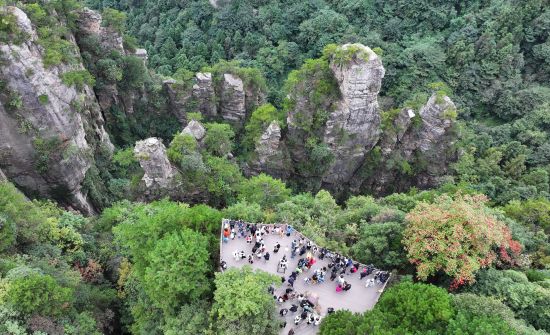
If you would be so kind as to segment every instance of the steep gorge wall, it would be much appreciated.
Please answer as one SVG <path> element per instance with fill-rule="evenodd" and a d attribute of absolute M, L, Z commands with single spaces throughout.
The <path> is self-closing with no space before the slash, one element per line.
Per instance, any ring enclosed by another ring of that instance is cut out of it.
<path fill-rule="evenodd" d="M 454 118 L 456 114 L 456 106 L 443 92 L 436 92 L 419 108 L 404 108 L 396 113 L 392 111 L 381 111 L 378 104 L 378 97 L 385 72 L 381 59 L 369 48 L 359 44 L 349 44 L 333 48 L 320 59 L 308 62 L 289 79 L 294 82 L 288 94 L 287 131 L 282 133 L 271 125 L 267 128 L 256 145 L 256 158 L 250 165 L 255 173 L 263 172 L 292 181 L 302 189 L 315 192 L 321 188 L 325 188 L 342 197 L 350 193 L 385 194 L 389 192 L 402 191 L 412 186 L 429 187 L 437 185 L 447 173 L 449 164 L 457 159 L 457 152 L 454 146 L 455 136 Z M 383 113 L 386 125 L 381 123 Z"/>
<path fill-rule="evenodd" d="M 113 147 L 104 128 L 104 122 L 91 87 L 84 85 L 80 88 L 67 84 L 61 79 L 64 73 L 84 70 L 82 63 L 52 65 L 48 66 L 43 63 L 44 49 L 38 42 L 37 32 L 26 14 L 18 7 L 7 7 L 7 13 L 15 18 L 17 26 L 26 37 L 22 43 L 11 42 L 0 45 L 2 61 L 0 67 L 0 79 L 3 87 L 0 102 L 0 167 L 8 178 L 29 194 L 57 199 L 86 213 L 94 213 L 94 207 L 87 194 L 82 188 L 82 184 L 90 167 L 94 164 L 94 153 L 100 149 L 110 153 Z M 74 45 L 74 37 L 68 41 Z"/>

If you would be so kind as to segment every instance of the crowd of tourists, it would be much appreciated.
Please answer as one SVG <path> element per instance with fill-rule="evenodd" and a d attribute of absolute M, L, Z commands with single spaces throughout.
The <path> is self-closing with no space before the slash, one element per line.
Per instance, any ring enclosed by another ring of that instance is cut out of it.
<path fill-rule="evenodd" d="M 277 273 L 281 274 L 283 289 L 279 295 L 275 294 L 275 287 L 271 286 L 269 290 L 278 304 L 282 306 L 279 311 L 280 316 L 285 318 L 289 315 L 293 316 L 294 326 L 305 325 L 317 326 L 320 322 L 322 313 L 315 299 L 311 300 L 307 294 L 295 292 L 294 285 L 298 280 L 302 280 L 307 285 L 321 285 L 332 282 L 337 292 L 345 292 L 351 290 L 352 286 L 347 279 L 356 276 L 363 282 L 365 287 L 383 286 L 389 278 L 389 272 L 378 270 L 372 265 L 364 265 L 340 254 L 318 246 L 313 242 L 294 230 L 292 226 L 284 224 L 275 225 L 247 223 L 240 220 L 224 220 L 222 238 L 223 244 L 235 239 L 244 239 L 250 250 L 235 250 L 232 255 L 236 262 L 242 261 L 251 264 L 255 262 L 270 262 L 273 258 Z M 292 238 L 291 244 L 284 247 L 285 252 L 280 252 L 281 245 L 278 240 L 273 247 L 268 250 L 264 238 L 269 235 Z M 298 259 L 296 268 L 290 268 L 286 252 L 290 252 L 290 259 Z M 318 260 L 324 260 L 327 265 L 314 267 Z M 227 268 L 227 262 L 221 261 L 222 269 Z M 334 308 L 328 307 L 327 313 L 333 312 Z M 285 321 L 283 326 L 287 326 Z"/>

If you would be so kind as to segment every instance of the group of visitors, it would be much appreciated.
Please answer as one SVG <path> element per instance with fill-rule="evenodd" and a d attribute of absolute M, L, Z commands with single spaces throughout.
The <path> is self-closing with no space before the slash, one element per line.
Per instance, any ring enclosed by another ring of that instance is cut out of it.
<path fill-rule="evenodd" d="M 293 323 L 295 327 L 302 324 L 318 326 L 321 321 L 321 315 L 313 302 L 308 299 L 306 295 L 302 294 L 296 294 L 293 288 L 288 287 L 283 295 L 278 297 L 274 295 L 273 296 L 276 300 L 278 304 L 282 304 L 288 301 L 292 305 L 279 309 L 279 315 L 284 318 L 288 315 L 294 315 Z M 274 294 L 274 289 L 272 285 L 268 290 L 270 294 Z M 285 328 L 288 322 L 284 321 L 281 325 L 281 328 Z M 294 328 L 292 328 L 288 334 L 294 334 Z"/>
<path fill-rule="evenodd" d="M 223 242 L 227 243 L 236 238 L 245 240 L 247 245 L 250 245 L 250 253 L 243 250 L 234 250 L 233 255 L 235 261 L 246 261 L 251 264 L 260 260 L 263 264 L 276 257 L 278 261 L 276 262 L 277 272 L 283 274 L 281 278 L 282 282 L 287 284 L 281 294 L 275 295 L 273 286 L 269 291 L 280 305 L 288 302 L 292 305 L 280 309 L 279 313 L 281 317 L 285 317 L 291 312 L 294 316 L 294 327 L 301 324 L 312 325 L 318 325 L 322 315 L 315 311 L 315 305 L 302 294 L 296 294 L 294 287 L 297 280 L 302 280 L 307 285 L 317 285 L 325 283 L 329 280 L 335 283 L 335 289 L 337 293 L 349 291 L 352 287 L 348 279 L 358 276 L 362 283 L 365 278 L 365 287 L 369 288 L 386 283 L 390 275 L 388 272 L 379 270 L 372 265 L 363 265 L 347 257 L 320 247 L 299 233 L 294 234 L 294 229 L 289 225 L 266 225 L 246 223 L 241 220 L 224 220 L 223 227 Z M 290 245 L 281 246 L 281 241 L 276 241 L 272 249 L 267 247 L 265 239 L 268 235 L 293 238 Z M 290 252 L 290 259 L 298 258 L 296 268 L 289 269 L 290 263 L 286 252 Z M 324 260 L 323 266 L 314 267 L 318 260 Z M 277 257 L 282 246 L 284 250 L 281 257 Z M 288 269 L 291 273 L 285 278 Z M 222 261 L 226 268 L 226 262 Z"/>

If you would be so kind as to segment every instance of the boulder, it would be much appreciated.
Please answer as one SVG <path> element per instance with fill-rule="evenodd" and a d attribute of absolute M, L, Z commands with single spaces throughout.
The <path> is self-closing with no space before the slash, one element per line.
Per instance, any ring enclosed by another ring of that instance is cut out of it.
<path fill-rule="evenodd" d="M 134 155 L 138 160 L 140 165 L 144 171 L 144 175 L 142 180 L 147 188 L 151 190 L 164 189 L 168 189 L 172 187 L 172 180 L 176 173 L 176 171 L 172 166 L 169 161 L 166 153 L 166 149 L 161 139 L 155 137 L 136 142 L 134 149 Z"/>
<path fill-rule="evenodd" d="M 191 135 L 192 136 L 199 142 L 203 139 L 206 133 L 206 131 L 202 124 L 198 121 L 194 120 L 191 120 L 186 127 L 182 130 L 181 134 Z"/>

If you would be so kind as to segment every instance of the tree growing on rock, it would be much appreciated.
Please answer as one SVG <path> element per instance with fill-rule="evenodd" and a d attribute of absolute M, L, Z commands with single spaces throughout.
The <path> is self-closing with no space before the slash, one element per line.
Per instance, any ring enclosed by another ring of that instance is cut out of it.
<path fill-rule="evenodd" d="M 511 232 L 505 224 L 495 218 L 486 206 L 488 199 L 482 195 L 457 195 L 454 199 L 447 195 L 441 195 L 432 203 L 420 202 L 406 217 L 408 225 L 404 232 L 403 242 L 410 262 L 416 266 L 417 276 L 420 280 L 425 280 L 441 271 L 453 279 L 452 288 L 467 283 L 475 282 L 475 272 L 481 268 L 488 266 L 500 256 L 504 260 L 511 260 L 508 250 L 516 254 L 521 251 L 521 246 L 511 238 Z"/>

